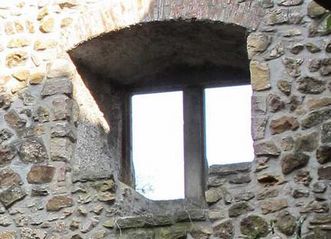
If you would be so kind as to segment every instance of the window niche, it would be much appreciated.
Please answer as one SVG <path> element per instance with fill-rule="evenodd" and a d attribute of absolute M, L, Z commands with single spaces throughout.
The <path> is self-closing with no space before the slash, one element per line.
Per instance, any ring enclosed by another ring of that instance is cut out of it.
<path fill-rule="evenodd" d="M 183 100 L 183 123 L 184 185 L 185 199 L 203 203 L 207 172 L 207 164 L 205 152 L 204 89 L 211 87 L 223 87 L 249 84 L 249 78 L 248 61 L 246 49 L 246 30 L 242 27 L 215 22 L 205 21 L 171 21 L 167 22 L 155 22 L 134 26 L 104 35 L 91 40 L 77 47 L 69 53 L 81 72 L 91 72 L 95 77 L 83 77 L 87 84 L 93 86 L 89 89 L 100 106 L 111 128 L 109 136 L 109 142 L 113 157 L 113 162 L 119 171 L 119 179 L 130 186 L 135 187 L 135 173 L 132 158 L 132 130 L 131 126 L 132 118 L 132 104 L 131 97 L 140 94 L 147 94 L 174 91 L 181 91 Z"/>

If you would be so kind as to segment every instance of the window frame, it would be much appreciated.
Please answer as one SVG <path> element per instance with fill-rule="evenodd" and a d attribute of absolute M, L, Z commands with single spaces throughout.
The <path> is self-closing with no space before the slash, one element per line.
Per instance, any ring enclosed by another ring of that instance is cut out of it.
<path fill-rule="evenodd" d="M 183 124 L 184 166 L 184 195 L 186 199 L 196 202 L 205 202 L 206 181 L 208 169 L 208 164 L 206 159 L 205 134 L 205 118 L 204 91 L 205 87 L 193 85 L 189 85 L 175 90 L 182 91 L 183 97 Z M 124 119 L 123 126 L 123 134 L 122 139 L 123 141 L 121 167 L 121 181 L 122 181 L 135 189 L 135 181 L 134 168 L 132 154 L 132 109 L 131 100 L 132 96 L 137 94 L 158 93 L 170 91 L 175 91 L 172 89 L 166 89 L 168 90 L 150 91 L 130 91 L 125 97 L 123 104 Z"/>

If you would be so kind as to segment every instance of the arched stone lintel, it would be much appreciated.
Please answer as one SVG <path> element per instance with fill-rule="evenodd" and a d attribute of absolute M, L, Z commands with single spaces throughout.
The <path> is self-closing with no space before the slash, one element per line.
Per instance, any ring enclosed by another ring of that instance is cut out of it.
<path fill-rule="evenodd" d="M 180 1 L 158 0 L 132 0 L 128 1 L 115 0 L 111 1 L 103 1 L 99 3 L 94 7 L 81 14 L 79 18 L 75 20 L 72 26 L 62 32 L 63 49 L 68 51 L 74 48 L 78 45 L 89 40 L 104 34 L 117 30 L 141 23 L 179 19 L 189 19 L 219 21 L 225 23 L 229 23 L 241 26 L 250 31 L 257 29 L 261 20 L 264 15 L 264 10 L 259 5 L 258 1 L 250 0 L 240 3 L 236 0 L 184 0 Z"/>

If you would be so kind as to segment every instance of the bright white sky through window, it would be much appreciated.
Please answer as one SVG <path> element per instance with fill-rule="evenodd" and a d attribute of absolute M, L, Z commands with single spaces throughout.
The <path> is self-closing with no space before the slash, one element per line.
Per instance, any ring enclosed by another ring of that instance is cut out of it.
<path fill-rule="evenodd" d="M 253 142 L 251 136 L 251 85 L 244 85 L 244 86 L 209 88 L 205 90 L 205 98 L 206 130 L 206 139 L 207 159 L 209 165 L 218 164 L 227 164 L 253 161 L 254 157 L 253 148 Z"/>
<path fill-rule="evenodd" d="M 184 198 L 184 177 L 183 132 L 183 115 L 182 92 L 168 92 L 166 93 L 135 95 L 132 98 L 132 131 L 133 159 L 136 177 L 136 189 L 149 199 L 158 200 L 164 200 Z"/>
<path fill-rule="evenodd" d="M 149 199 L 158 200 L 166 200 L 184 198 L 184 170 L 183 147 L 183 115 L 182 92 L 167 92 L 165 93 L 160 93 L 136 95 L 132 96 L 132 130 L 133 160 L 135 169 L 136 183 L 136 189 Z M 205 89 L 206 117 L 206 147 L 208 164 L 228 164 L 232 163 L 252 161 L 254 157 L 250 129 L 251 125 L 251 85 L 230 87 L 212 88 Z"/>

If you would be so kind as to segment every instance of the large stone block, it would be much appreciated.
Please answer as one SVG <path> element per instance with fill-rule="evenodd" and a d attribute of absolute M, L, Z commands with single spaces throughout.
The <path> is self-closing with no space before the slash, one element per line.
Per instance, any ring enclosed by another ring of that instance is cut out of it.
<path fill-rule="evenodd" d="M 64 208 L 70 207 L 74 205 L 74 201 L 73 200 L 70 196 L 64 195 L 53 196 L 47 203 L 46 206 L 47 211 L 59 211 Z"/>
<path fill-rule="evenodd" d="M 16 239 L 17 237 L 16 238 L 16 233 L 13 231 L 2 231 L 4 232 L 0 232 L 0 238 L 3 239 Z"/>
<path fill-rule="evenodd" d="M 323 166 L 319 168 L 318 169 L 318 175 L 320 180 L 331 180 L 331 166 Z"/>
<path fill-rule="evenodd" d="M 213 227 L 214 235 L 220 238 L 224 238 L 231 239 L 234 237 L 235 232 L 235 228 L 231 219 L 223 219 L 225 220 L 218 221 L 213 224 Z"/>
<path fill-rule="evenodd" d="M 26 138 L 22 143 L 19 149 L 19 153 L 22 161 L 28 163 L 40 163 L 45 161 L 48 159 L 48 155 L 45 147 L 41 140 L 42 139 L 32 138 Z"/>
<path fill-rule="evenodd" d="M 67 96 L 57 96 L 57 97 L 53 99 L 52 104 L 53 119 L 56 121 L 61 120 L 69 120 L 71 119 L 72 109 L 72 101 L 71 99 L 66 97 Z"/>
<path fill-rule="evenodd" d="M 55 168 L 50 166 L 44 165 L 33 165 L 27 176 L 27 179 L 29 183 L 34 184 L 40 184 L 47 183 L 51 182 L 54 176 L 55 172 Z"/>
<path fill-rule="evenodd" d="M 288 174 L 295 170 L 303 167 L 306 166 L 309 160 L 309 156 L 305 154 L 301 153 L 295 153 L 291 154 L 288 154 L 283 157 L 281 163 L 282 171 L 284 174 Z"/>
<path fill-rule="evenodd" d="M 72 163 L 73 167 L 73 181 L 88 180 L 92 180 L 106 178 L 110 178 L 113 174 L 111 164 L 113 161 L 108 147 L 107 136 L 99 126 L 81 122 L 78 126 L 77 133 L 77 140 L 75 152 Z"/>
<path fill-rule="evenodd" d="M 14 159 L 17 154 L 17 151 L 15 147 L 11 146 L 1 146 L 0 144 L 0 166 L 4 166 L 10 164 L 13 159 Z"/>
<path fill-rule="evenodd" d="M 16 130 L 22 130 L 26 125 L 27 121 L 19 116 L 19 115 L 15 110 L 11 110 L 3 116 L 7 124 L 12 128 Z"/>
<path fill-rule="evenodd" d="M 234 204 L 229 208 L 228 213 L 229 217 L 237 217 L 252 211 L 254 211 L 254 208 L 247 203 L 245 202 L 240 202 L 235 204 Z"/>
<path fill-rule="evenodd" d="M 218 188 L 211 187 L 213 188 L 208 189 L 205 193 L 206 202 L 210 204 L 215 203 L 221 199 L 222 199 L 222 193 L 223 195 L 221 188 L 217 187 Z"/>
<path fill-rule="evenodd" d="M 306 76 L 297 80 L 298 86 L 298 91 L 305 94 L 319 94 L 326 90 L 326 83 L 325 81 L 314 78 L 312 77 Z"/>
<path fill-rule="evenodd" d="M 254 153 L 258 156 L 278 156 L 280 155 L 280 151 L 279 149 L 273 141 L 268 140 L 266 141 L 258 142 L 254 143 Z"/>
<path fill-rule="evenodd" d="M 318 140 L 319 136 L 318 132 L 313 132 L 311 133 L 306 135 L 300 136 L 296 139 L 295 143 L 294 148 L 296 152 L 311 152 L 315 150 L 317 148 L 318 144 Z"/>
<path fill-rule="evenodd" d="M 321 164 L 328 163 L 326 162 L 331 162 L 331 146 L 325 145 L 320 146 L 317 150 L 316 153 L 316 155 L 317 161 Z"/>
<path fill-rule="evenodd" d="M 262 217 L 255 215 L 251 215 L 249 216 L 244 218 L 240 223 L 240 230 L 242 234 L 246 235 L 250 238 L 255 238 L 267 236 L 269 233 L 269 229 L 268 224 Z"/>
<path fill-rule="evenodd" d="M 75 130 L 75 128 L 67 122 L 58 122 L 51 126 L 51 136 L 52 138 L 61 137 L 67 137 L 73 142 L 75 142 L 77 138 Z"/>
<path fill-rule="evenodd" d="M 7 55 L 6 60 L 6 65 L 10 68 L 12 68 L 17 66 L 24 65 L 26 63 L 28 56 L 27 52 L 23 51 L 15 51 L 17 52 L 13 52 Z"/>
<path fill-rule="evenodd" d="M 263 63 L 256 61 L 251 61 L 250 65 L 251 83 L 253 90 L 260 91 L 268 89 L 271 87 L 270 80 L 270 71 L 269 67 L 267 63 Z"/>
<path fill-rule="evenodd" d="M 290 130 L 294 131 L 295 130 L 299 127 L 299 123 L 295 117 L 287 116 L 282 116 L 282 117 L 272 120 L 270 124 L 271 132 L 273 134 L 279 134 L 284 132 Z"/>
<path fill-rule="evenodd" d="M 324 109 L 318 110 L 310 113 L 302 119 L 301 125 L 303 129 L 307 129 L 322 123 L 325 121 L 330 119 L 331 117 L 331 109 L 328 108 Z"/>
<path fill-rule="evenodd" d="M 71 142 L 68 138 L 52 138 L 50 144 L 50 151 L 51 159 L 54 161 L 63 161 L 70 162 L 71 159 L 73 154 L 73 146 Z"/>
<path fill-rule="evenodd" d="M 47 77 L 50 78 L 71 78 L 73 74 L 73 69 L 70 63 L 67 59 L 55 59 L 49 66 L 49 68 L 47 72 Z"/>
<path fill-rule="evenodd" d="M 47 79 L 44 84 L 41 94 L 43 97 L 57 94 L 64 94 L 70 96 L 71 96 L 73 90 L 72 81 L 66 78 L 57 78 L 55 79 Z"/>
<path fill-rule="evenodd" d="M 296 218 L 287 211 L 282 211 L 284 212 L 280 212 L 277 217 L 276 227 L 277 227 L 279 231 L 288 236 L 290 236 L 294 234 L 296 227 L 297 229 Z"/>
<path fill-rule="evenodd" d="M 26 195 L 25 191 L 19 186 L 14 185 L 5 190 L 0 193 L 0 202 L 7 208 L 8 208 L 14 204 L 16 202 L 23 199 Z"/>
<path fill-rule="evenodd" d="M 279 211 L 287 207 L 288 207 L 288 203 L 286 199 L 268 199 L 270 200 L 263 201 L 261 204 L 261 209 L 263 214 L 267 214 Z"/>
<path fill-rule="evenodd" d="M 23 182 L 22 181 L 20 177 L 16 172 L 9 168 L 5 168 L 7 169 L 2 169 L 0 172 L 0 188 L 3 188 L 10 187 L 14 185 L 18 186 L 19 185 Z"/>
<path fill-rule="evenodd" d="M 267 48 L 269 45 L 271 41 L 271 38 L 267 35 L 263 33 L 252 33 L 248 36 L 247 41 L 247 50 L 249 59 L 250 59 L 255 55 L 258 53 L 264 52 Z"/>
<path fill-rule="evenodd" d="M 327 122 L 322 125 L 321 140 L 322 143 L 331 143 L 331 121 L 329 122 Z"/>

